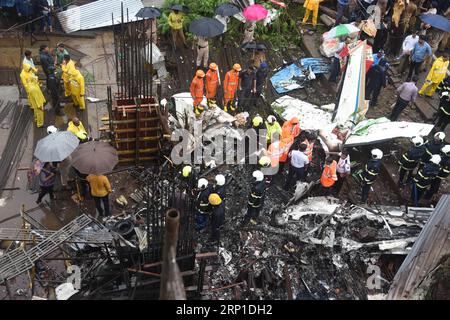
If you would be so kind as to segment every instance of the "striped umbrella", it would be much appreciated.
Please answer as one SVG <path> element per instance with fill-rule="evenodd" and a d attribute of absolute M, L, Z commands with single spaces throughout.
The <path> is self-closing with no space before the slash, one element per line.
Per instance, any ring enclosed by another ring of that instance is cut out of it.
<path fill-rule="evenodd" d="M 329 40 L 333 38 L 337 38 L 342 36 L 346 36 L 350 34 L 355 33 L 360 31 L 360 29 L 355 26 L 351 24 L 341 24 L 333 28 L 323 35 L 324 40 Z"/>

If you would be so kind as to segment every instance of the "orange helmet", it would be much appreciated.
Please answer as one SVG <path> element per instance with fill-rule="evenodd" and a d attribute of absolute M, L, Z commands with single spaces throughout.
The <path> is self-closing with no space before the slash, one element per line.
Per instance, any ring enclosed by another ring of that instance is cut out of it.
<path fill-rule="evenodd" d="M 239 72 L 239 70 L 240 72 L 242 68 L 241 68 L 240 64 L 237 64 L 237 63 L 233 65 L 233 68 L 234 70 Z"/>
<path fill-rule="evenodd" d="M 215 63 L 210 63 L 209 68 L 210 69 L 215 71 L 218 70 L 218 65 Z"/>
<path fill-rule="evenodd" d="M 197 70 L 196 72 L 196 76 L 199 77 L 203 78 L 204 76 L 205 78 L 205 74 L 203 70 Z"/>
<path fill-rule="evenodd" d="M 291 123 L 294 124 L 298 124 L 299 123 L 299 119 L 297 117 L 293 117 L 291 120 Z"/>

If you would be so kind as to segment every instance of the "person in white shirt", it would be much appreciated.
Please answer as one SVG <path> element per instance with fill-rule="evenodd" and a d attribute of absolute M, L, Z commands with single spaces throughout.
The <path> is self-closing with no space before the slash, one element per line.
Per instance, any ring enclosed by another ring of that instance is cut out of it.
<path fill-rule="evenodd" d="M 399 68 L 400 74 L 404 74 L 408 65 L 410 55 L 414 47 L 419 40 L 419 36 L 417 35 L 417 31 L 414 31 L 411 35 L 407 36 L 403 42 L 402 49 L 402 54 L 396 59 L 400 60 Z"/>
<path fill-rule="evenodd" d="M 336 195 L 339 195 L 340 191 L 347 176 L 351 173 L 351 169 L 349 152 L 345 149 L 340 153 L 340 157 L 338 162 L 336 170 L 338 179 L 333 186 L 334 187 L 334 191 Z"/>
<path fill-rule="evenodd" d="M 290 164 L 289 171 L 284 190 L 288 190 L 294 185 L 295 185 L 298 180 L 305 181 L 307 169 L 309 162 L 308 156 L 306 154 L 307 145 L 302 143 L 297 150 L 292 150 L 289 155 L 290 159 Z"/>

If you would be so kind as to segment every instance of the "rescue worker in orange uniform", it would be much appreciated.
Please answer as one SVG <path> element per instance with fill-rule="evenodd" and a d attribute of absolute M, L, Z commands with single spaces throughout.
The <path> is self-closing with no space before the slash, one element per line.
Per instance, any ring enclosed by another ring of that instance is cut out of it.
<path fill-rule="evenodd" d="M 332 158 L 328 158 L 325 160 L 325 164 L 320 180 L 321 184 L 324 190 L 324 194 L 325 196 L 329 196 L 331 195 L 332 187 L 338 179 L 336 170 L 337 168 L 337 163 L 336 161 L 331 159 Z"/>
<path fill-rule="evenodd" d="M 218 67 L 216 63 L 210 63 L 209 68 L 209 69 L 206 73 L 206 90 L 207 106 L 209 107 L 216 104 L 216 99 L 217 91 L 219 83 Z"/>
<path fill-rule="evenodd" d="M 201 104 L 203 97 L 204 83 L 203 79 L 205 76 L 205 74 L 203 70 L 196 70 L 196 75 L 193 79 L 191 83 L 190 88 L 191 97 L 192 97 L 194 101 L 193 102 L 194 111 L 196 116 L 200 116 L 204 110 L 204 108 Z"/>
<path fill-rule="evenodd" d="M 293 118 L 285 122 L 284 123 L 282 127 L 282 138 L 287 138 L 285 137 L 291 136 L 295 139 L 300 133 L 301 131 L 299 123 L 299 119 L 297 117 L 293 117 Z"/>
<path fill-rule="evenodd" d="M 230 111 L 235 111 L 236 109 L 234 105 L 234 98 L 237 91 L 239 87 L 239 73 L 242 69 L 239 64 L 234 64 L 232 70 L 228 71 L 225 76 L 224 85 L 224 111 L 228 113 L 228 106 L 230 109 Z"/>

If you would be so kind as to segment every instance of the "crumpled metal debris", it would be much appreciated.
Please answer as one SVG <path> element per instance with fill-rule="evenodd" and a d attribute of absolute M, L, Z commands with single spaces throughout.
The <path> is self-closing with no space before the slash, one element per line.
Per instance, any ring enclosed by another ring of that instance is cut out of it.
<path fill-rule="evenodd" d="M 228 251 L 224 248 L 223 247 L 219 247 L 219 254 L 224 260 L 224 265 L 226 266 L 232 259 L 232 253 Z"/>

